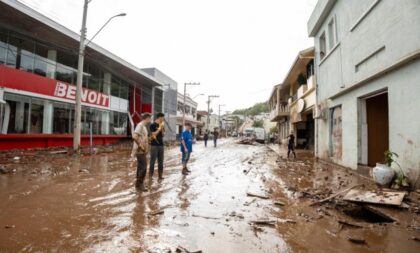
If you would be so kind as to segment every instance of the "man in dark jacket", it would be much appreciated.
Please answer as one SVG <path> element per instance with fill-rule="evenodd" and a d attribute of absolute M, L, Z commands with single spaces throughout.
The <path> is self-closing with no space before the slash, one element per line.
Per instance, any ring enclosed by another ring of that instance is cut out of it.
<path fill-rule="evenodd" d="M 207 143 L 209 138 L 209 130 L 206 130 L 204 134 L 204 141 L 205 147 L 207 147 Z"/>
<path fill-rule="evenodd" d="M 214 147 L 217 147 L 217 141 L 219 137 L 219 135 L 218 128 L 215 128 L 214 131 L 213 135 Z"/>
<path fill-rule="evenodd" d="M 290 153 L 292 152 L 294 156 L 294 158 L 296 158 L 296 154 L 294 150 L 295 141 L 295 137 L 293 133 L 292 131 L 288 137 L 288 150 L 287 157 L 289 158 Z"/>
<path fill-rule="evenodd" d="M 163 140 L 164 132 L 164 114 L 159 112 L 156 116 L 154 123 L 150 124 L 151 139 L 150 162 L 149 173 L 149 177 L 152 178 L 154 173 L 154 170 L 156 159 L 158 160 L 158 176 L 159 180 L 163 180 L 163 174 L 164 152 L 164 144 Z"/>

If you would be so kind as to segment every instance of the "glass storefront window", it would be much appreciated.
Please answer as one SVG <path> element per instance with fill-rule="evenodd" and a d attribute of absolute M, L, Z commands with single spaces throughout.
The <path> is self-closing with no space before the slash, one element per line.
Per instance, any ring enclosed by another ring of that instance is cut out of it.
<path fill-rule="evenodd" d="M 6 60 L 7 52 L 7 34 L 0 32 L 0 64 L 5 64 Z"/>
<path fill-rule="evenodd" d="M 119 96 L 120 98 L 128 100 L 128 90 L 129 84 L 126 82 L 122 81 L 121 84 L 120 88 L 120 92 Z"/>
<path fill-rule="evenodd" d="M 32 98 L 31 101 L 31 107 L 30 105 L 31 110 L 30 117 L 29 132 L 32 134 L 39 134 L 43 133 L 43 129 L 44 109 L 44 101 L 39 99 L 36 99 Z"/>
<path fill-rule="evenodd" d="M 74 84 L 76 83 L 77 73 L 74 69 L 61 64 L 57 64 L 56 73 L 56 79 L 70 84 Z"/>
<path fill-rule="evenodd" d="M 71 133 L 71 126 L 72 128 L 70 117 L 71 110 L 70 107 L 73 106 L 68 104 L 62 103 L 58 103 L 54 102 L 53 107 L 53 116 L 54 114 L 53 123 L 53 133 L 56 134 L 67 134 Z"/>
<path fill-rule="evenodd" d="M 5 94 L 4 98 L 7 103 L 7 107 L 8 105 L 10 110 L 9 115 L 5 115 L 5 119 L 7 117 L 9 122 L 7 129 L 7 133 L 14 134 L 19 134 L 28 133 L 28 125 L 29 115 L 30 99 L 27 97 L 17 95 L 9 94 Z"/>
<path fill-rule="evenodd" d="M 119 97 L 119 90 L 120 84 L 120 80 L 116 78 L 113 76 L 112 75 L 111 91 L 111 95 L 117 97 Z"/>

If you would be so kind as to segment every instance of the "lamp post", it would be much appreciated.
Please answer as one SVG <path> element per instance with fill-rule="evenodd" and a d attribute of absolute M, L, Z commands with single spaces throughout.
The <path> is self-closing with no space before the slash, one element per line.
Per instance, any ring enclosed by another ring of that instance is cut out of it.
<path fill-rule="evenodd" d="M 124 16 L 127 14 L 123 13 L 119 14 L 112 17 L 108 20 L 85 46 L 86 34 L 86 25 L 88 5 L 92 0 L 85 0 L 84 3 L 82 23 L 81 31 L 79 48 L 78 57 L 78 63 L 77 78 L 75 104 L 75 121 L 73 137 L 73 150 L 78 151 L 80 147 L 81 137 L 81 101 L 83 76 L 84 56 L 86 47 L 92 40 L 112 19 L 116 17 Z"/>
<path fill-rule="evenodd" d="M 183 102 L 183 116 L 182 120 L 183 128 L 184 130 L 185 124 L 185 117 L 186 101 L 186 87 L 189 85 L 194 86 L 192 85 L 197 86 L 201 84 L 199 83 L 184 83 L 184 87 Z"/>
<path fill-rule="evenodd" d="M 207 120 L 207 124 L 206 129 L 209 130 L 210 118 L 210 108 L 211 98 L 217 98 L 220 96 L 218 95 L 209 95 L 208 98 L 208 102 L 207 100 L 208 106 L 208 111 Z"/>

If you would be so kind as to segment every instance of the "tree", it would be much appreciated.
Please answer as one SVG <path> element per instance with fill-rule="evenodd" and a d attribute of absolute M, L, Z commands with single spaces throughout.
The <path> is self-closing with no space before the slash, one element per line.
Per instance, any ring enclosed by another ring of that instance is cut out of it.
<path fill-rule="evenodd" d="M 264 126 L 264 121 L 262 120 L 256 120 L 254 121 L 252 126 L 258 128 L 263 128 Z"/>
<path fill-rule="evenodd" d="M 261 102 L 263 103 L 257 103 L 253 106 L 245 109 L 239 109 L 234 111 L 233 114 L 244 115 L 248 116 L 252 116 L 259 115 L 259 114 L 269 112 L 268 104 L 265 102 Z"/>

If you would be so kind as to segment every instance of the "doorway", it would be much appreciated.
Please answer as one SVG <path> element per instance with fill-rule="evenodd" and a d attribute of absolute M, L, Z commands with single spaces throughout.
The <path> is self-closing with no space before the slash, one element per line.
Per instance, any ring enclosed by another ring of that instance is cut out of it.
<path fill-rule="evenodd" d="M 375 166 L 379 162 L 383 162 L 384 158 L 384 152 L 389 149 L 389 127 L 388 104 L 388 93 L 384 93 L 366 99 L 366 113 L 367 135 L 367 162 L 368 166 Z"/>

